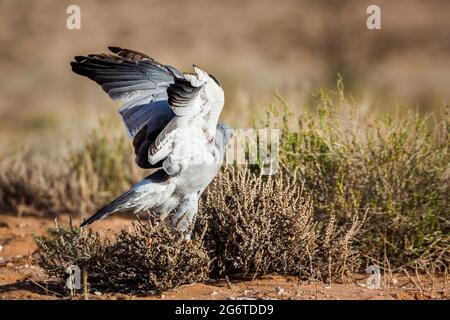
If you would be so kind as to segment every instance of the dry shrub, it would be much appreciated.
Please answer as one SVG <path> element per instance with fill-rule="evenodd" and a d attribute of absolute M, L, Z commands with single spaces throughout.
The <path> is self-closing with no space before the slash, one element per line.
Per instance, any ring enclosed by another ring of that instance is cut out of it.
<path fill-rule="evenodd" d="M 47 274 L 54 277 L 61 287 L 65 284 L 65 280 L 68 276 L 66 269 L 71 265 L 76 265 L 88 274 L 89 287 L 109 291 L 144 292 L 155 292 L 176 287 L 183 284 L 206 280 L 208 276 L 210 260 L 203 246 L 201 235 L 189 243 L 182 242 L 179 234 L 173 232 L 162 224 L 152 227 L 139 222 L 134 224 L 129 228 L 122 228 L 120 232 L 114 236 L 114 240 L 103 236 L 98 232 L 72 227 L 62 228 L 57 225 L 54 229 L 50 229 L 46 237 L 37 237 L 38 255 L 37 261 Z"/>
<path fill-rule="evenodd" d="M 94 130 L 87 136 L 84 144 L 79 148 L 70 148 L 66 154 L 56 158 L 47 157 L 28 151 L 3 157 L 0 161 L 0 206 L 6 211 L 12 211 L 19 214 L 26 213 L 35 213 L 56 216 L 62 213 L 82 217 L 127 190 L 130 185 L 142 178 L 140 171 L 134 163 L 134 155 L 131 145 L 123 133 L 123 129 L 119 121 L 101 121 L 100 127 Z"/>
<path fill-rule="evenodd" d="M 56 215 L 62 212 L 72 212 L 78 209 L 79 199 L 74 199 L 70 196 L 76 194 L 75 182 L 70 178 L 70 174 L 67 170 L 61 163 L 57 163 L 53 166 L 48 165 L 49 160 L 27 153 L 4 158 L 0 163 L 0 206 L 6 211 L 13 211 L 20 215 L 24 213 L 36 213 L 40 215 Z"/>
<path fill-rule="evenodd" d="M 233 170 L 224 172 L 217 177 L 210 188 L 210 192 L 202 208 L 211 223 L 208 230 L 209 240 L 216 253 L 215 266 L 219 274 L 240 273 L 266 273 L 275 270 L 279 272 L 286 273 L 297 271 L 300 263 L 304 265 L 309 253 L 315 250 L 315 225 L 312 221 L 310 200 L 302 195 L 301 187 L 280 176 L 264 178 L 251 173 L 247 170 L 238 171 Z"/>
<path fill-rule="evenodd" d="M 129 140 L 125 135 L 123 126 L 116 118 L 116 121 L 111 121 L 101 120 L 99 128 L 93 130 L 86 139 L 83 147 L 71 153 L 68 160 L 70 170 L 74 175 L 79 185 L 79 194 L 91 211 L 94 207 L 102 204 L 121 194 L 137 181 L 141 179 L 143 175 L 141 171 L 134 162 L 134 152 L 131 144 Z"/>
<path fill-rule="evenodd" d="M 304 182 L 305 187 L 313 196 L 314 214 L 319 221 L 333 215 L 339 225 L 348 223 L 356 216 L 367 212 L 367 220 L 358 239 L 358 250 L 367 257 L 370 264 L 374 261 L 381 265 L 390 259 L 390 267 L 398 270 L 402 267 L 414 267 L 417 263 L 424 271 L 432 265 L 442 272 L 449 267 L 450 255 L 450 155 L 449 150 L 450 117 L 449 108 L 442 108 L 439 113 L 423 116 L 399 106 L 390 114 L 366 114 L 344 90 L 343 81 L 339 78 L 336 92 L 321 91 L 313 97 L 312 104 L 297 115 L 293 114 L 284 100 L 280 96 L 281 108 L 272 108 L 264 126 L 281 128 L 280 151 L 280 164 L 288 172 L 297 172 L 298 179 Z"/>
<path fill-rule="evenodd" d="M 116 274 L 114 280 L 118 285 L 129 281 L 139 284 L 139 288 L 163 290 L 176 287 L 183 284 L 201 281 L 208 279 L 210 261 L 206 251 L 203 246 L 202 234 L 198 234 L 193 240 L 188 243 L 182 240 L 181 234 L 172 231 L 163 224 L 153 227 L 136 224 L 131 232 L 122 230 L 118 235 L 115 243 L 111 248 L 114 253 L 110 259 L 112 267 L 111 271 Z"/>
<path fill-rule="evenodd" d="M 255 276 L 270 273 L 294 274 L 306 279 L 317 279 L 335 281 L 345 281 L 352 272 L 358 268 L 358 256 L 352 247 L 353 238 L 361 224 L 356 219 L 347 230 L 337 227 L 332 219 L 327 223 L 325 232 L 323 223 L 316 223 L 313 218 L 311 198 L 307 196 L 298 182 L 282 173 L 272 176 L 259 176 L 245 169 L 239 170 L 232 168 L 221 173 L 210 186 L 206 200 L 202 203 L 201 210 L 209 223 L 206 238 L 206 244 L 215 259 L 213 263 L 213 273 L 218 276 L 238 274 L 245 276 L 250 274 Z"/>
<path fill-rule="evenodd" d="M 38 262 L 48 274 L 55 277 L 62 283 L 66 276 L 65 269 L 70 265 L 77 265 L 88 272 L 91 286 L 114 291 L 164 290 L 184 284 L 229 276 L 237 277 L 255 276 L 272 273 L 297 275 L 304 279 L 344 282 L 359 268 L 358 254 L 353 249 L 353 239 L 361 224 L 356 220 L 347 228 L 337 227 L 333 218 L 326 224 L 314 222 L 310 197 L 305 195 L 301 186 L 292 179 L 282 174 L 265 177 L 256 175 L 247 169 L 241 170 L 233 167 L 220 173 L 208 190 L 206 198 L 202 203 L 192 242 L 184 243 L 180 234 L 170 230 L 162 224 L 153 227 L 139 223 L 134 224 L 131 230 L 123 228 L 112 241 L 108 238 L 102 239 L 99 233 L 71 227 L 50 229 L 46 237 L 38 238 Z"/>

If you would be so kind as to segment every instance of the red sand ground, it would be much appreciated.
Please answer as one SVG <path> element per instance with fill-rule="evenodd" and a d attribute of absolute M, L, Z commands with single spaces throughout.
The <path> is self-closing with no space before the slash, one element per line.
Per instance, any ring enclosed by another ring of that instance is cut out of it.
<path fill-rule="evenodd" d="M 229 281 L 223 280 L 209 284 L 196 283 L 165 292 L 159 295 L 139 296 L 140 297 L 121 294 L 98 293 L 88 295 L 88 299 L 246 299 L 262 298 L 310 300 L 315 299 L 366 299 L 373 300 L 412 299 L 450 299 L 450 290 L 444 277 L 438 277 L 432 280 L 424 275 L 418 283 L 417 278 L 412 281 L 405 275 L 393 275 L 397 282 L 394 289 L 393 285 L 377 290 L 372 290 L 364 287 L 368 274 L 357 274 L 352 284 L 334 284 L 330 286 L 319 282 L 301 282 L 295 277 L 287 277 L 275 275 L 262 277 L 251 281 Z M 33 239 L 33 234 L 42 234 L 46 228 L 53 226 L 53 221 L 47 218 L 29 217 L 18 217 L 11 215 L 0 215 L 0 280 L 0 299 L 48 299 L 69 298 L 69 296 L 50 291 L 43 284 L 49 279 L 38 266 L 33 263 L 32 255 L 36 248 Z M 105 230 L 109 228 L 115 230 L 130 221 L 120 217 L 112 217 L 101 222 L 101 229 Z M 75 298 L 85 298 L 81 294 Z"/>

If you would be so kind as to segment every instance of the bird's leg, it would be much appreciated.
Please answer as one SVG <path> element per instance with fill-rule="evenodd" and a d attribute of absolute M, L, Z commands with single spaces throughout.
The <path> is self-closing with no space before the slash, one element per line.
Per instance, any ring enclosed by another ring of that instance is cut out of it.
<path fill-rule="evenodd" d="M 154 212 L 150 210 L 146 210 L 147 215 L 147 219 L 149 224 L 151 227 L 156 226 L 160 223 L 157 220 L 157 216 Z"/>
<path fill-rule="evenodd" d="M 193 221 L 197 213 L 198 209 L 198 196 L 196 194 L 185 197 L 172 218 L 172 228 L 177 230 L 183 233 L 183 239 L 186 241 L 190 241 L 191 237 L 190 229 Z"/>
<path fill-rule="evenodd" d="M 150 226 L 153 226 L 153 222 L 152 220 L 153 216 L 152 218 L 151 213 L 149 210 L 146 210 L 147 215 L 147 219 Z"/>
<path fill-rule="evenodd" d="M 150 210 L 146 210 L 147 216 L 148 221 L 149 225 L 151 228 L 158 225 L 159 223 L 157 220 L 157 216 L 154 212 Z M 152 237 L 148 237 L 147 242 L 148 246 L 150 246 L 152 245 L 154 240 Z"/>

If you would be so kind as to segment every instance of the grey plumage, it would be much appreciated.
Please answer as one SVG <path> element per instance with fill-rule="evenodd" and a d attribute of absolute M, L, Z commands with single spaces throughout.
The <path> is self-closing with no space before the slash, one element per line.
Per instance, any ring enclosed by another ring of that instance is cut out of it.
<path fill-rule="evenodd" d="M 205 189 L 217 174 L 223 161 L 225 150 L 231 137 L 229 128 L 225 125 L 217 124 L 224 102 L 223 90 L 215 78 L 194 65 L 194 73 L 183 73 L 172 67 L 161 64 L 148 56 L 136 51 L 114 47 L 109 48 L 116 55 L 96 54 L 75 57 L 75 61 L 71 62 L 72 70 L 97 82 L 112 99 L 120 100 L 124 103 L 119 111 L 129 134 L 133 141 L 136 157 L 136 163 L 143 168 L 158 168 L 158 170 L 135 185 L 128 191 L 101 209 L 81 224 L 84 226 L 101 219 L 113 213 L 123 211 L 147 211 L 164 216 L 173 211 L 172 226 L 184 232 L 187 239 L 190 236 L 188 230 L 194 219 L 198 209 L 198 200 Z"/>
<path fill-rule="evenodd" d="M 111 47 L 113 52 L 117 52 L 117 55 L 98 54 L 93 54 L 86 56 L 79 56 L 75 57 L 75 61 L 71 62 L 72 69 L 75 73 L 85 76 L 98 83 L 107 94 L 114 100 L 120 100 L 125 103 L 119 110 L 129 134 L 133 136 L 145 125 L 147 118 L 152 116 L 153 111 L 141 106 L 146 106 L 156 101 L 167 100 L 167 89 L 174 81 L 174 76 L 178 76 L 182 73 L 173 68 L 169 68 L 142 54 L 129 50 Z"/>
<path fill-rule="evenodd" d="M 183 209 L 190 210 L 193 200 L 198 201 L 200 196 L 219 171 L 224 159 L 225 146 L 228 145 L 230 138 L 230 128 L 223 124 L 218 124 L 215 142 L 215 148 L 217 152 L 215 155 L 215 162 L 207 165 L 200 163 L 191 166 L 178 175 L 173 177 L 169 176 L 162 168 L 148 176 L 135 185 L 129 190 L 98 211 L 80 225 L 85 226 L 102 219 L 113 213 L 127 211 L 135 213 L 142 211 L 148 210 L 154 213 L 166 214 L 180 207 L 177 212 L 182 212 L 177 220 L 177 213 L 172 222 L 174 227 L 178 224 L 178 220 L 184 214 Z M 182 225 L 185 227 L 177 226 L 182 231 L 187 231 L 188 225 Z M 193 214 L 194 216 L 197 211 L 196 206 Z"/>

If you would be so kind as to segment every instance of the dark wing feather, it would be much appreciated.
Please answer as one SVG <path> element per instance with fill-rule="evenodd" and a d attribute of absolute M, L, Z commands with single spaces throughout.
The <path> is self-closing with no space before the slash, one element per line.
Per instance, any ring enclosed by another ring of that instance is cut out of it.
<path fill-rule="evenodd" d="M 119 47 L 109 46 L 108 49 L 112 52 L 117 55 L 131 60 L 138 61 L 145 60 L 149 60 L 154 61 L 154 59 L 143 53 L 134 50 L 121 48 Z"/>
<path fill-rule="evenodd" d="M 99 84 L 106 93 L 114 100 L 120 100 L 125 103 L 119 110 L 129 134 L 133 137 L 145 126 L 150 119 L 162 115 L 163 119 L 159 122 L 165 122 L 166 118 L 175 114 L 170 110 L 165 110 L 155 114 L 156 108 L 151 108 L 154 102 L 167 100 L 167 88 L 178 78 L 183 76 L 181 72 L 172 67 L 163 65 L 146 55 L 136 51 L 114 47 L 109 48 L 116 55 L 106 54 L 93 54 L 86 56 L 78 56 L 71 62 L 72 70 L 79 75 L 85 76 Z M 171 109 L 166 103 L 158 106 L 167 109 Z"/>
<path fill-rule="evenodd" d="M 87 56 L 76 56 L 71 63 L 72 69 L 75 73 L 87 77 L 99 84 L 106 93 L 114 100 L 122 100 L 124 104 L 119 111 L 130 136 L 134 138 L 133 144 L 135 148 L 136 158 L 138 165 L 144 168 L 152 168 L 160 166 L 160 164 L 151 165 L 148 161 L 146 148 L 153 143 L 157 136 L 175 115 L 168 103 L 167 88 L 178 78 L 182 78 L 183 74 L 175 68 L 161 64 L 150 57 L 137 51 L 115 47 L 109 47 L 113 54 L 91 54 Z"/>
<path fill-rule="evenodd" d="M 189 105 L 190 102 L 195 99 L 202 87 L 196 87 L 192 86 L 191 82 L 183 78 L 184 79 L 175 79 L 174 83 L 170 85 L 167 91 L 168 95 L 168 103 L 173 107 L 183 107 Z"/>
<path fill-rule="evenodd" d="M 75 61 L 71 62 L 72 70 L 79 75 L 85 76 L 98 83 L 109 96 L 115 100 L 119 99 L 127 102 L 133 98 L 132 92 L 141 95 L 152 95 L 164 93 L 169 85 L 174 82 L 174 76 L 171 70 L 153 60 L 144 60 L 136 61 L 124 57 L 101 54 L 94 54 L 96 55 L 80 56 L 75 57 Z"/>
<path fill-rule="evenodd" d="M 99 84 L 106 93 L 114 100 L 120 100 L 125 102 L 119 111 L 130 136 L 134 138 L 133 143 L 135 150 L 137 164 L 144 168 L 160 167 L 160 163 L 150 164 L 148 160 L 148 150 L 150 146 L 154 145 L 157 138 L 175 115 L 182 116 L 193 114 L 201 107 L 201 101 L 197 99 L 204 83 L 195 82 L 196 75 L 185 75 L 173 67 L 164 65 L 144 54 L 137 51 L 115 47 L 108 47 L 113 54 L 91 54 L 87 56 L 77 56 L 71 63 L 72 69 L 75 73 L 87 77 Z M 165 139 L 163 134 L 160 140 Z M 194 71 L 198 71 L 194 65 Z M 194 80 L 195 86 L 190 80 Z"/>
<path fill-rule="evenodd" d="M 151 164 L 148 159 L 148 149 L 155 141 L 159 134 L 168 124 L 174 116 L 173 112 L 166 101 L 155 101 L 157 102 L 152 102 L 150 106 L 139 106 L 145 108 L 150 114 L 147 124 L 136 134 L 133 140 L 133 145 L 136 156 L 136 162 L 140 167 L 144 169 L 161 167 L 161 163 Z M 133 109 L 138 110 L 138 107 Z"/>

